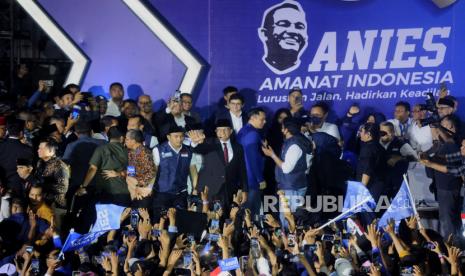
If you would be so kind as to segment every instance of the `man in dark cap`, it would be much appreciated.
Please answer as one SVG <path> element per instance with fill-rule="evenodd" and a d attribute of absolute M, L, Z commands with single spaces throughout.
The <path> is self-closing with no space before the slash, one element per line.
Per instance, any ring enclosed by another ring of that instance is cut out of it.
<path fill-rule="evenodd" d="M 174 124 L 169 129 L 167 136 L 166 134 L 167 141 L 154 148 L 153 153 L 156 175 L 155 189 L 156 193 L 154 197 L 154 215 L 157 219 L 161 209 L 172 207 L 187 208 L 187 178 L 190 174 L 193 191 L 196 190 L 197 180 L 197 171 L 194 163 L 192 159 L 192 152 L 190 148 L 183 144 L 184 138 L 184 129 Z"/>
<path fill-rule="evenodd" d="M 455 105 L 454 100 L 447 96 L 443 98 L 441 98 L 439 99 L 437 107 L 438 107 L 438 113 L 441 118 L 445 118 L 444 117 L 453 113 L 454 113 L 454 111 Z"/>
<path fill-rule="evenodd" d="M 286 118 L 283 122 L 282 130 L 281 131 L 285 138 L 280 156 L 276 155 L 271 147 L 265 144 L 262 148 L 265 155 L 273 159 L 276 164 L 275 173 L 278 185 L 278 189 L 284 192 L 284 194 L 289 200 L 291 211 L 294 212 L 296 207 L 298 207 L 296 203 L 297 197 L 304 197 L 307 189 L 307 176 L 309 171 L 311 156 L 311 146 L 310 141 L 303 136 L 300 131 L 301 127 L 296 118 Z M 282 220 L 284 223 L 284 216 Z"/>
<path fill-rule="evenodd" d="M 202 167 L 199 173 L 199 181 L 200 185 L 197 190 L 202 192 L 207 185 L 208 189 L 208 193 L 209 201 L 218 200 L 221 202 L 223 207 L 228 206 L 232 203 L 232 197 L 238 190 L 242 190 L 242 202 L 245 203 L 247 199 L 247 194 L 248 188 L 244 154 L 242 146 L 233 140 L 230 139 L 233 132 L 231 122 L 227 119 L 219 119 L 216 123 L 216 138 L 205 139 L 204 135 L 196 131 L 191 131 L 187 134 L 192 140 L 192 146 L 195 153 L 201 154 L 203 158 Z"/>

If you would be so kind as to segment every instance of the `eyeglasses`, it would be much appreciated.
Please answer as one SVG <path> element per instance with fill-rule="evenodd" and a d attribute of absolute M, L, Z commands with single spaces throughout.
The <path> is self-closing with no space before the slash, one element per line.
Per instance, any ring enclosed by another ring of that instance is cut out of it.
<path fill-rule="evenodd" d="M 144 105 L 150 104 L 153 102 L 139 102 L 139 104 Z"/>
<path fill-rule="evenodd" d="M 384 131 L 380 131 L 380 136 L 383 137 L 388 135 L 388 133 Z"/>

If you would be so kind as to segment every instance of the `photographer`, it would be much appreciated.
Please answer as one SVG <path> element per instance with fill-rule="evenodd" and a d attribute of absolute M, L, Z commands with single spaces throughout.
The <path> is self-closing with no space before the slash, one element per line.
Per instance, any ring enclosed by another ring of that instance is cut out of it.
<path fill-rule="evenodd" d="M 427 167 L 438 171 L 456 176 L 457 177 L 461 177 L 465 181 L 465 138 L 461 145 L 460 152 L 451 153 L 444 156 L 446 161 L 445 165 L 433 162 L 427 159 L 422 159 L 421 162 Z"/>
<path fill-rule="evenodd" d="M 429 156 L 426 154 L 421 154 L 422 163 L 428 167 L 427 172 L 435 184 L 436 188 L 436 195 L 439 206 L 439 219 L 441 227 L 441 234 L 446 237 L 451 234 L 456 234 L 460 226 L 460 189 L 463 182 L 461 178 L 444 170 L 442 166 L 446 166 L 451 164 L 445 161 L 444 157 L 459 152 L 459 148 L 455 142 L 456 135 L 458 128 L 456 116 L 448 115 L 441 120 L 440 125 L 432 128 L 433 139 L 437 141 L 435 146 L 429 152 Z M 440 166 L 430 164 L 437 164 L 443 165 Z"/>

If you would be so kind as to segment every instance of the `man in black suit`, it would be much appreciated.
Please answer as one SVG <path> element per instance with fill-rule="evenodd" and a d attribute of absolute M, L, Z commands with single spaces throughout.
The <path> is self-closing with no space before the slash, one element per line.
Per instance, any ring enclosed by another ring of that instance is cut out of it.
<path fill-rule="evenodd" d="M 0 178 L 2 182 L 7 184 L 7 186 L 15 195 L 22 196 L 24 191 L 21 179 L 17 173 L 17 159 L 33 159 L 33 149 L 25 144 L 21 143 L 21 139 L 23 138 L 23 125 L 21 121 L 15 121 L 8 124 L 7 130 L 9 137 L 0 143 Z"/>
<path fill-rule="evenodd" d="M 176 126 L 181 127 L 187 129 L 191 126 L 195 124 L 195 120 L 194 118 L 183 113 L 179 95 L 171 98 L 168 103 L 168 107 L 157 112 L 155 116 L 157 123 L 159 127 L 159 132 L 160 144 L 167 141 L 167 136 L 169 133 L 169 131 L 172 126 Z"/>
<path fill-rule="evenodd" d="M 227 119 L 231 122 L 234 133 L 237 135 L 241 128 L 247 124 L 248 119 L 245 113 L 244 115 L 243 108 L 245 103 L 244 98 L 241 94 L 237 93 L 230 96 L 227 106 L 228 106 L 228 109 L 218 114 L 216 120 L 223 119 Z"/>
<path fill-rule="evenodd" d="M 242 190 L 242 202 L 247 202 L 247 194 L 248 188 L 244 154 L 242 146 L 236 142 L 230 139 L 232 132 L 233 132 L 231 122 L 225 119 L 219 119 L 216 124 L 216 138 L 210 138 L 205 141 L 205 135 L 197 131 L 192 131 L 188 132 L 188 136 L 192 139 L 193 152 L 201 154 L 203 159 L 202 167 L 199 172 L 198 191 L 203 191 L 205 184 L 208 188 L 209 201 L 213 200 L 217 200 L 221 201 L 223 207 L 228 206 L 232 203 L 233 196 L 238 190 Z"/>

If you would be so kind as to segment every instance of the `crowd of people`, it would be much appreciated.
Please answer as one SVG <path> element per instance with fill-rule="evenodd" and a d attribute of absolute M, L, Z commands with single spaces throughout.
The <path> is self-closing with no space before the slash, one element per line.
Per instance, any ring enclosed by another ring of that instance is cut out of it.
<path fill-rule="evenodd" d="M 44 81 L 39 81 L 36 91 L 19 91 L 13 100 L 0 102 L 0 274 L 13 275 L 379 275 L 460 275 L 465 268 L 462 264 L 465 256 L 461 253 L 462 227 L 460 216 L 462 205 L 461 189 L 465 174 L 465 145 L 462 141 L 464 128 L 457 114 L 458 101 L 443 89 L 437 102 L 418 103 L 412 108 L 408 102 L 397 102 L 392 114 L 368 113 L 354 103 L 342 118 L 331 118 L 329 104 L 317 101 L 304 107 L 303 92 L 297 88 L 289 92 L 289 106 L 268 114 L 261 106 L 244 110 L 245 100 L 236 87 L 228 86 L 223 91 L 224 96 L 213 115 L 203 119 L 195 110 L 192 95 L 176 92 L 162 109 L 154 111 L 151 95 L 142 95 L 135 99 L 125 99 L 123 85 L 115 82 L 109 86 L 110 99 L 93 95 L 72 84 L 56 92 Z M 376 200 L 385 197 L 392 199 L 413 166 L 431 182 L 414 185 L 429 185 L 438 203 L 440 229 L 425 229 L 416 215 L 380 228 L 376 224 L 378 213 L 370 219 L 358 213 L 322 229 L 321 225 L 338 214 L 342 210 L 312 212 L 292 198 L 297 197 L 311 198 L 313 205 L 319 197 L 346 195 L 346 181 L 355 180 L 364 184 Z M 120 228 L 109 232 L 90 244 L 75 251 L 60 253 L 69 231 L 86 234 L 96 220 L 95 204 L 112 204 L 124 207 Z M 264 211 L 264 197 L 276 197 L 281 208 L 278 212 Z"/>

